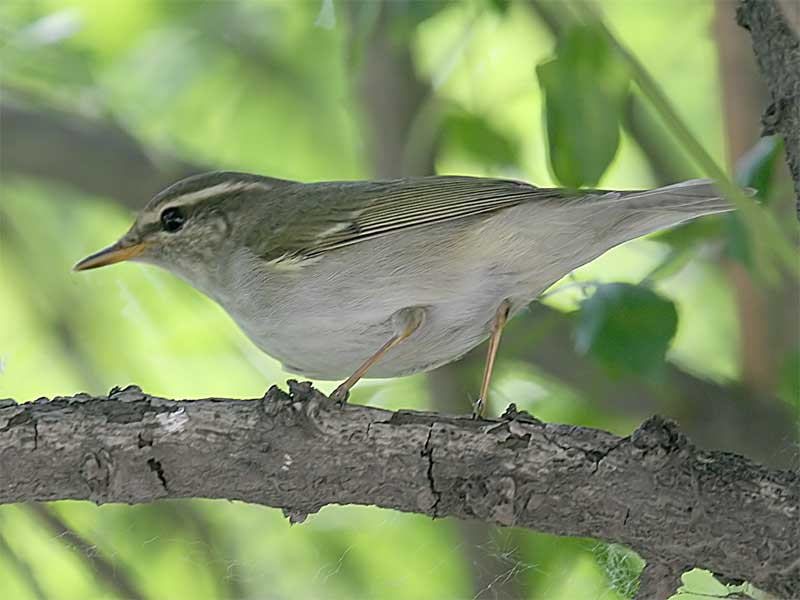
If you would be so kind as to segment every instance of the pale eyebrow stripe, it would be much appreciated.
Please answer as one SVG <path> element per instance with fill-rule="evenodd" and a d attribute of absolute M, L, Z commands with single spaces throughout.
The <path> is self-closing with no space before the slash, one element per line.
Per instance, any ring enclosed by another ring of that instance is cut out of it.
<path fill-rule="evenodd" d="M 180 195 L 171 199 L 163 205 L 159 207 L 158 214 L 149 215 L 148 222 L 154 222 L 158 220 L 159 216 L 165 209 L 178 206 L 191 206 L 203 200 L 226 193 L 256 188 L 268 189 L 269 188 L 260 182 L 248 181 L 222 182 L 221 183 L 199 190 Z"/>

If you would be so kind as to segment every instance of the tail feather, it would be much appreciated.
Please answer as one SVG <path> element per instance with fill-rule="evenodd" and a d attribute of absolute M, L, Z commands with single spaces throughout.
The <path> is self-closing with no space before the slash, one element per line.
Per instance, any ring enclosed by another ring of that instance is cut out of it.
<path fill-rule="evenodd" d="M 626 210 L 645 212 L 674 213 L 693 215 L 697 216 L 734 210 L 733 206 L 718 191 L 711 180 L 705 179 L 695 179 L 651 190 L 622 193 L 619 203 L 624 203 Z"/>
<path fill-rule="evenodd" d="M 736 208 L 722 196 L 710 179 L 695 179 L 651 190 L 623 192 L 611 192 L 593 202 L 586 203 L 593 213 L 589 218 L 605 222 L 597 223 L 605 232 L 610 243 L 616 244 L 677 225 L 681 223 L 701 216 L 732 211 Z M 748 190 L 751 195 L 754 191 Z"/>

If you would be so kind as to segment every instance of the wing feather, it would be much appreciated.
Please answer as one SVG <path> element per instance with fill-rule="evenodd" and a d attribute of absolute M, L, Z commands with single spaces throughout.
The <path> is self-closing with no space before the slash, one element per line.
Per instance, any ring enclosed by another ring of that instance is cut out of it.
<path fill-rule="evenodd" d="M 538 188 L 522 182 L 499 179 L 439 176 L 380 182 L 356 182 L 303 184 L 303 194 L 319 194 L 319 202 L 306 203 L 314 208 L 300 211 L 295 217 L 303 224 L 304 232 L 302 236 L 292 235 L 288 227 L 285 237 L 265 254 L 265 258 L 274 260 L 312 258 L 328 252 L 401 230 L 488 214 L 527 202 L 551 200 L 564 197 L 561 191 L 554 189 Z"/>

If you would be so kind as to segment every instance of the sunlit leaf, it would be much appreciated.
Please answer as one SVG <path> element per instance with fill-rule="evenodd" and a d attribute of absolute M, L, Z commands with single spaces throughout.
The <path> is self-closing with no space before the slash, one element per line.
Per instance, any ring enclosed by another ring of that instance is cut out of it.
<path fill-rule="evenodd" d="M 655 373 L 663 364 L 666 353 L 677 329 L 677 312 L 674 303 L 648 288 L 624 283 L 601 284 L 591 297 L 582 302 L 576 324 L 575 341 L 578 351 L 592 354 L 614 375 L 632 374 L 647 375 Z"/>
<path fill-rule="evenodd" d="M 601 33 L 591 26 L 574 26 L 557 45 L 555 58 L 538 66 L 537 75 L 543 91 L 550 167 L 557 180 L 564 185 L 573 188 L 596 185 L 615 156 L 619 143 L 619 129 L 624 107 L 624 100 L 629 90 L 629 71 L 616 57 Z"/>
<path fill-rule="evenodd" d="M 705 570 L 697 569 L 694 569 L 682 575 L 681 580 L 683 584 L 679 591 L 689 592 L 714 597 L 725 597 L 729 591 L 726 586 L 714 578 L 713 574 Z"/>

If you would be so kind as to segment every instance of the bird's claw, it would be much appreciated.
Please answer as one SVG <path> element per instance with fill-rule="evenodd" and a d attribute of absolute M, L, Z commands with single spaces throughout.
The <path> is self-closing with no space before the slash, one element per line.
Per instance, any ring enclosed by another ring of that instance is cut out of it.
<path fill-rule="evenodd" d="M 485 405 L 484 398 L 478 397 L 473 404 L 473 408 L 471 416 L 473 420 L 477 420 L 482 418 Z"/>
<path fill-rule="evenodd" d="M 349 396 L 349 389 L 344 386 L 345 385 L 340 385 L 330 394 L 329 398 L 335 401 L 337 405 L 341 407 L 346 403 Z"/>

